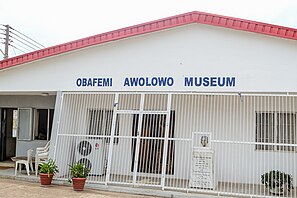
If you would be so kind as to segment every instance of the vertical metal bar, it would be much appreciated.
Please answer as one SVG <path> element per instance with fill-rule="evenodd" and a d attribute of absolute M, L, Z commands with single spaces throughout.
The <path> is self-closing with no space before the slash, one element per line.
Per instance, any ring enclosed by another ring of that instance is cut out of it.
<path fill-rule="evenodd" d="M 223 100 L 223 96 L 221 95 L 219 95 L 217 101 L 218 105 L 217 106 L 217 120 L 216 133 L 216 137 L 213 138 L 215 139 L 222 139 L 222 117 L 223 117 L 222 113 L 224 109 Z M 216 176 L 217 180 L 222 182 L 219 183 L 218 181 L 217 189 L 220 191 L 222 189 L 223 175 L 222 173 L 223 169 L 223 163 L 221 162 L 220 161 L 221 164 L 216 165 L 218 166 L 217 170 L 218 174 Z M 217 151 L 215 150 L 216 157 L 217 156 L 219 156 L 218 152 L 221 152 L 223 149 L 222 143 L 218 143 L 217 147 Z M 219 162 L 215 162 L 218 163 L 220 163 Z"/>
<path fill-rule="evenodd" d="M 253 108 L 253 97 L 251 96 L 246 96 L 246 109 L 247 113 L 246 118 L 247 118 L 246 120 L 248 121 L 246 126 L 246 130 L 248 131 L 252 130 L 249 128 L 251 127 L 250 124 L 254 119 L 252 119 L 254 114 L 253 113 L 254 109 Z M 250 175 L 251 173 L 251 161 L 254 161 L 252 160 L 248 160 L 250 156 L 250 155 L 248 156 L 246 155 L 245 159 L 246 161 L 245 165 L 246 164 L 248 168 L 247 169 L 247 175 Z M 245 194 L 249 194 L 250 190 L 250 177 L 248 177 L 246 191 L 245 189 Z M 249 145 L 247 151 L 252 150 L 250 151 L 255 151 L 255 149 L 254 144 L 250 144 L 252 145 Z M 247 139 L 248 135 L 248 133 L 246 133 L 246 135 L 245 139 Z M 250 148 L 251 147 L 253 148 Z"/>
<path fill-rule="evenodd" d="M 274 124 L 273 128 L 274 126 L 273 142 L 275 144 L 279 143 L 277 141 L 278 122 L 278 112 L 282 111 L 281 110 L 281 96 L 276 98 L 278 98 L 278 107 L 277 105 L 278 109 L 277 108 L 275 112 L 274 113 Z M 273 146 L 273 149 L 276 153 L 280 148 L 280 146 L 274 145 Z"/>
<path fill-rule="evenodd" d="M 109 181 L 110 177 L 111 166 L 113 150 L 114 135 L 116 127 L 116 122 L 118 113 L 117 112 L 118 104 L 119 94 L 116 93 L 114 99 L 114 104 L 112 125 L 110 141 L 108 156 L 108 161 L 106 173 L 106 178 L 105 184 L 106 186 Z"/>
<path fill-rule="evenodd" d="M 47 133 L 46 137 L 47 135 L 46 139 L 48 142 L 49 138 L 49 131 L 50 125 L 49 127 L 50 123 L 50 110 L 48 107 L 47 112 Z"/>
<path fill-rule="evenodd" d="M 68 145 L 68 146 L 72 144 L 76 144 L 75 140 L 77 139 L 74 137 L 69 138 L 64 136 L 61 136 L 61 134 L 74 134 L 73 125 L 75 113 L 75 109 L 79 109 L 78 100 L 78 95 L 64 93 L 63 96 L 63 106 L 61 109 L 61 122 L 60 120 L 61 127 L 59 131 L 60 134 L 59 137 L 60 138 L 57 147 L 60 150 L 65 150 L 61 147 L 64 145 L 61 145 L 63 141 L 68 140 L 69 140 Z M 59 154 L 57 157 L 57 162 L 59 166 L 59 162 L 63 167 L 66 167 L 68 163 L 61 159 L 65 159 L 70 155 L 68 154 L 73 155 L 73 160 L 77 160 L 74 157 L 76 150 L 76 145 L 72 151 L 68 153 L 67 151 L 70 151 L 70 147 L 69 150 L 64 151 L 63 154 Z M 64 175 L 65 175 L 65 178 L 68 177 L 69 171 L 65 170 L 65 168 L 60 168 L 60 170 L 59 174 Z M 75 98 L 77 103 L 75 105 L 74 102 Z"/>
<path fill-rule="evenodd" d="M 147 176 L 152 164 L 154 164 L 154 159 L 158 156 L 154 156 L 154 158 L 148 159 L 150 156 L 149 157 L 149 152 L 154 152 L 153 149 L 153 144 L 156 143 L 155 140 L 147 139 L 143 139 L 152 135 L 151 132 L 154 128 L 154 119 L 155 117 L 151 114 L 144 114 L 142 120 L 142 130 L 140 136 L 140 150 L 138 156 L 142 156 L 141 157 L 138 161 L 138 168 L 140 173 L 137 175 L 139 175 L 137 179 L 142 181 L 142 177 L 139 177 L 144 175 L 145 177 L 144 176 L 145 180 Z M 145 95 L 144 104 L 144 111 L 153 111 L 154 109 L 154 105 L 153 101 L 152 101 L 155 95 L 151 94 L 147 94 Z M 151 131 L 145 131 L 150 128 Z"/>
<path fill-rule="evenodd" d="M 60 131 L 60 124 L 63 107 L 64 95 L 65 94 L 61 92 L 60 91 L 57 95 L 56 101 L 57 99 L 58 101 L 58 96 L 60 96 L 59 98 L 61 98 L 60 104 L 58 109 L 56 109 L 56 112 L 59 108 L 59 112 L 58 112 L 54 114 L 59 115 L 54 119 L 57 121 L 56 124 L 56 136 L 54 136 L 53 137 L 54 133 L 52 133 L 51 141 L 53 142 L 53 138 L 55 137 L 56 139 L 55 138 L 55 143 L 51 148 L 54 148 L 53 156 L 53 160 L 54 158 L 56 161 L 56 156 L 58 140 Z M 50 148 L 49 156 L 50 158 L 51 156 L 51 150 Z"/>
<path fill-rule="evenodd" d="M 186 96 L 188 95 L 178 95 L 178 102 L 177 107 L 179 108 L 180 114 L 178 123 L 182 123 L 178 130 L 177 130 L 181 137 L 181 138 L 185 138 L 182 136 L 186 136 L 190 139 L 192 133 L 191 132 L 189 128 L 189 123 L 188 125 L 186 102 L 188 97 Z M 182 170 L 184 170 L 186 155 L 182 155 L 180 151 L 178 156 L 181 160 L 178 160 L 178 164 L 177 164 L 176 168 L 178 172 L 182 172 Z M 177 149 L 181 150 L 181 151 L 185 152 L 187 151 L 182 151 L 184 150 L 183 141 L 176 141 L 178 142 L 177 146 L 178 145 Z M 180 186 L 185 187 L 184 182 L 185 181 L 179 180 L 177 186 Z M 187 133 L 182 133 L 182 131 L 184 131 Z M 188 150 L 188 152 L 191 152 L 191 150 Z M 187 170 L 190 171 L 192 170 Z"/>
<path fill-rule="evenodd" d="M 227 96 L 229 100 L 228 101 L 227 108 L 227 112 L 226 112 L 228 120 L 227 122 L 229 131 L 225 131 L 226 139 L 228 139 L 230 138 L 232 140 L 234 139 L 231 137 L 229 137 L 230 131 L 232 134 L 232 109 L 233 111 L 232 107 L 233 97 L 235 96 L 231 95 L 233 96 Z M 228 173 L 227 182 L 227 191 L 230 192 L 231 187 L 232 183 L 232 170 L 231 172 L 229 175 Z M 232 143 L 228 143 L 228 148 L 226 153 L 223 154 L 227 157 L 232 151 L 232 147 L 231 149 Z M 234 165 L 234 161 L 231 161 L 231 164 L 230 162 L 226 162 L 227 164 L 227 170 L 230 171 L 230 169 L 233 170 Z"/>
<path fill-rule="evenodd" d="M 248 123 L 246 126 L 242 126 L 247 122 L 250 122 L 250 118 L 249 120 L 247 117 L 248 112 L 246 112 L 248 109 L 247 102 L 248 104 L 248 98 L 244 96 L 244 100 L 240 94 L 240 98 L 238 102 L 240 106 L 239 116 L 241 123 L 240 121 L 239 129 L 241 132 L 240 141 L 244 142 L 246 137 L 245 132 L 246 132 L 245 129 L 248 130 Z M 236 192 L 239 193 L 244 193 L 243 191 L 246 191 L 249 184 L 249 183 L 247 180 L 249 175 L 247 171 L 248 164 L 247 164 L 245 156 L 244 158 L 244 154 L 246 151 L 246 146 L 254 146 L 252 145 L 242 144 L 234 145 L 240 147 L 240 151 L 238 147 L 239 154 L 241 157 L 241 161 L 239 161 L 243 164 L 240 166 L 238 166 L 244 170 L 238 169 L 238 171 L 241 171 L 246 170 L 245 177 L 239 177 L 237 182 L 242 182 L 242 188 L 242 192 Z M 235 189 L 237 189 L 239 186 L 240 185 L 236 185 Z M 239 173 L 241 172 L 236 172 Z"/>
<path fill-rule="evenodd" d="M 166 168 L 167 160 L 168 144 L 169 128 L 170 124 L 170 120 L 171 104 L 172 94 L 168 94 L 167 103 L 167 109 L 165 131 L 164 148 L 163 152 L 162 169 L 161 182 L 162 190 L 164 190 L 166 175 Z"/>
<path fill-rule="evenodd" d="M 294 137 L 293 144 L 294 142 L 293 152 L 296 153 L 296 118 L 297 116 L 296 116 L 293 122 L 294 122 L 294 129 L 293 134 L 294 132 Z M 293 97 L 292 100 L 292 110 L 295 114 L 296 115 L 295 105 L 295 101 L 296 97 Z M 296 155 L 292 155 L 294 156 L 293 162 L 294 160 L 293 167 L 296 167 Z M 293 168 L 293 174 L 295 177 L 296 173 L 296 168 Z M 294 189 L 294 193 L 293 197 L 296 197 L 296 193 L 297 191 L 295 190 Z M 293 187 L 294 185 L 294 181 L 292 185 Z"/>
<path fill-rule="evenodd" d="M 136 144 L 134 160 L 133 175 L 133 184 L 135 187 L 136 183 L 138 166 L 139 155 L 140 145 L 140 138 L 141 134 L 143 117 L 144 105 L 145 94 L 141 94 L 140 107 L 138 122 L 137 135 Z"/>
<path fill-rule="evenodd" d="M 230 103 L 230 125 L 231 137 L 233 141 L 234 139 L 234 135 L 231 133 L 234 133 L 235 129 L 234 125 L 235 125 L 234 121 L 233 120 L 235 116 L 234 114 L 235 108 L 235 106 L 236 98 L 234 98 L 238 96 L 231 96 Z M 235 161 L 232 161 L 231 166 L 230 183 L 230 191 L 232 194 L 233 190 L 233 186 L 234 178 L 232 177 L 234 177 L 233 173 L 234 175 L 234 170 L 235 164 L 234 166 Z M 234 146 L 231 142 L 229 145 L 230 151 L 229 149 L 229 154 L 234 152 L 232 148 Z"/>

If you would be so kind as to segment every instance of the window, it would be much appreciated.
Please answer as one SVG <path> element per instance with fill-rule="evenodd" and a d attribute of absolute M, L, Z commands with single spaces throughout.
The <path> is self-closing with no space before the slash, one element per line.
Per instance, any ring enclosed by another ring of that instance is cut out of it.
<path fill-rule="evenodd" d="M 53 109 L 35 109 L 35 121 L 34 136 L 34 140 L 50 140 L 52 127 L 54 111 Z"/>
<path fill-rule="evenodd" d="M 89 135 L 94 135 L 111 136 L 112 123 L 113 115 L 113 110 L 95 109 L 89 109 L 88 113 L 89 117 Z M 116 121 L 115 136 L 118 136 L 119 134 L 119 118 L 117 118 Z M 115 137 L 114 140 L 114 144 L 118 144 L 119 140 L 119 138 Z M 110 142 L 110 138 L 107 138 L 106 141 L 108 143 Z"/>
<path fill-rule="evenodd" d="M 17 139 L 20 140 L 29 140 L 29 142 L 32 138 L 32 133 L 33 113 L 32 114 L 33 110 L 30 108 L 19 108 L 18 111 L 18 117 L 17 115 L 18 121 L 18 132 Z"/>
<path fill-rule="evenodd" d="M 18 125 L 18 110 L 13 110 L 13 120 L 12 133 L 12 137 L 17 137 Z"/>
<path fill-rule="evenodd" d="M 256 112 L 256 142 L 264 143 L 283 144 L 296 144 L 296 113 L 290 113 L 268 112 L 269 113 Z M 256 146 L 256 150 L 274 150 L 291 151 L 295 151 L 295 147 L 291 146 L 279 145 L 266 145 L 258 144 Z"/>

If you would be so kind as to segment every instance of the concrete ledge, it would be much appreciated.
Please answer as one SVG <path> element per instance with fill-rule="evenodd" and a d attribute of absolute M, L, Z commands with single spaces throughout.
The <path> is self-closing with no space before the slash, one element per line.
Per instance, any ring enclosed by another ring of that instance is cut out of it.
<path fill-rule="evenodd" d="M 196 198 L 199 196 L 199 198 L 213 198 L 218 196 L 216 195 L 212 195 L 199 193 L 185 192 L 172 191 L 168 190 L 163 190 L 154 188 L 142 187 L 144 186 L 138 187 L 134 187 L 127 185 L 117 185 L 109 184 L 108 186 L 103 184 L 95 183 L 87 183 L 85 187 L 91 189 L 103 191 L 134 194 L 139 195 L 146 195 L 160 197 L 171 197 L 171 198 L 175 197 Z M 59 185 L 65 185 L 72 186 L 66 181 L 56 180 L 52 183 Z"/>
<path fill-rule="evenodd" d="M 85 188 L 96 190 L 121 193 L 128 193 L 138 195 L 146 195 L 160 197 L 171 197 L 171 198 L 175 197 L 196 198 L 199 196 L 199 198 L 213 198 L 218 196 L 216 195 L 202 194 L 200 193 L 184 192 L 167 190 L 163 190 L 154 188 L 142 187 L 134 187 L 127 185 L 116 185 L 110 184 L 107 186 L 103 184 L 91 183 L 87 183 Z M 37 178 L 36 176 L 32 174 L 33 175 L 28 176 L 24 174 L 19 174 L 15 176 L 10 173 L 11 174 L 5 174 L 1 173 L 0 178 L 25 181 L 35 183 L 39 183 L 39 175 Z M 54 179 L 52 183 L 55 185 L 70 186 L 72 185 L 66 181 L 58 180 Z"/>

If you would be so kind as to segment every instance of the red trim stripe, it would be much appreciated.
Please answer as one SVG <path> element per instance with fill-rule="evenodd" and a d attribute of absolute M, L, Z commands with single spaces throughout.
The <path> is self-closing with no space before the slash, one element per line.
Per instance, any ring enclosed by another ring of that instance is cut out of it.
<path fill-rule="evenodd" d="M 121 39 L 134 36 L 171 28 L 192 23 L 197 23 L 228 28 L 245 31 L 252 32 L 284 38 L 288 39 L 297 40 L 297 29 L 269 24 L 253 21 L 230 17 L 195 11 L 170 17 L 161 19 L 124 28 L 100 34 L 62 44 L 14 57 L 0 61 L 0 70 L 14 66 L 30 62 L 44 58 L 87 47 Z"/>

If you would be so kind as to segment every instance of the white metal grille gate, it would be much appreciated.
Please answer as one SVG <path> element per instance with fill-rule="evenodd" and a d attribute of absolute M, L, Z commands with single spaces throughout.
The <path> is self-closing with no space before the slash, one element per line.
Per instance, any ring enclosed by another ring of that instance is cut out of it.
<path fill-rule="evenodd" d="M 116 137 L 119 138 L 119 142 L 124 142 L 125 148 L 130 151 L 131 149 L 132 159 L 129 163 L 130 155 L 123 159 L 127 161 L 119 163 L 114 163 L 116 160 L 115 154 L 113 153 L 114 145 L 110 145 L 108 165 L 107 168 L 107 177 L 106 182 L 121 183 L 130 183 L 134 185 L 143 185 L 164 186 L 165 181 L 166 161 L 167 158 L 165 156 L 167 152 L 168 144 L 167 145 L 169 131 L 171 95 L 163 94 L 123 94 L 115 96 L 115 100 L 113 126 L 112 131 L 115 131 L 115 127 L 117 120 L 120 120 L 127 125 L 123 126 L 122 124 L 121 128 L 126 129 L 132 126 L 132 134 L 120 135 Z M 120 176 L 116 174 L 110 174 L 112 167 L 115 171 L 121 167 L 115 167 L 124 163 L 125 164 L 131 164 L 131 172 L 124 176 Z M 161 135 L 156 126 L 160 121 L 165 127 L 163 133 L 163 135 Z M 152 160 L 152 154 L 157 154 L 162 153 L 163 155 Z M 150 128 L 149 134 L 144 134 L 144 130 Z M 115 137 L 111 135 L 111 143 Z M 132 103 L 127 105 L 128 101 L 133 101 Z M 145 159 L 151 159 L 146 162 Z M 130 149 L 128 145 L 132 145 Z M 158 163 L 154 161 L 153 160 L 159 161 Z M 157 152 L 156 149 L 160 149 Z"/>
<path fill-rule="evenodd" d="M 58 178 L 64 180 L 69 178 L 68 164 L 72 164 L 82 159 L 84 163 L 91 163 L 95 171 L 88 177 L 88 181 L 107 185 L 112 183 L 139 186 L 150 186 L 165 189 L 243 196 L 270 197 L 271 195 L 262 183 L 260 175 L 270 170 L 281 170 L 293 176 L 293 186 L 296 186 L 297 171 L 296 166 L 297 137 L 296 132 L 296 116 L 297 108 L 295 104 L 297 97 L 290 95 L 259 95 L 225 94 L 179 94 L 143 93 L 138 94 L 130 93 L 63 93 L 63 97 L 55 149 L 55 159 L 58 164 L 60 171 Z M 215 189 L 197 188 L 192 188 L 189 184 L 192 172 L 191 165 L 192 156 L 191 152 L 192 132 L 208 132 L 212 134 L 212 148 L 215 154 L 214 161 L 214 166 L 216 185 Z M 295 189 L 292 189 L 290 194 L 277 196 L 281 197 L 297 197 Z"/>

